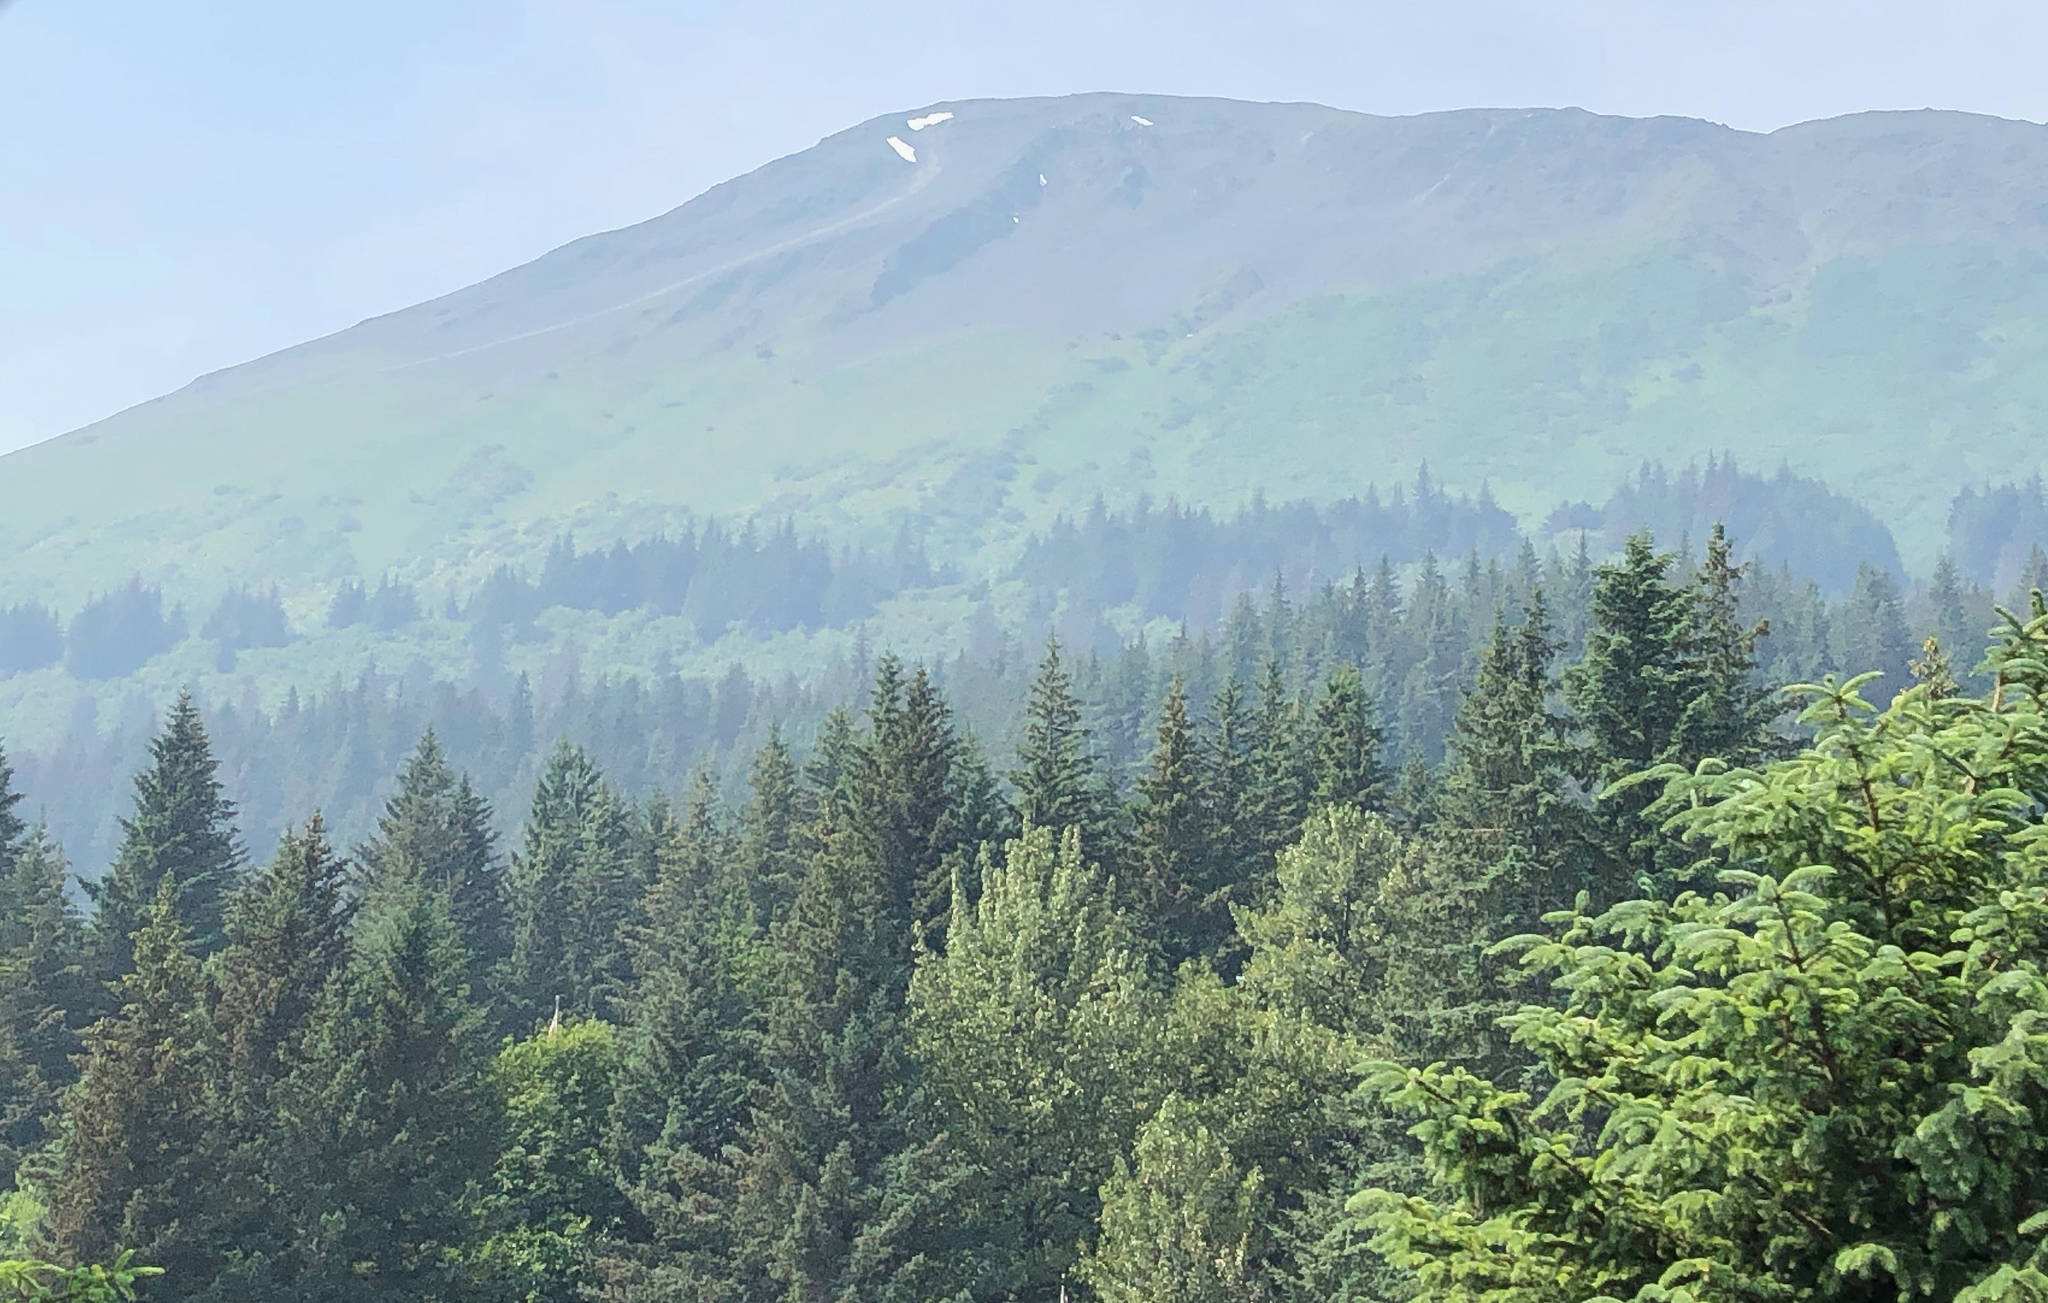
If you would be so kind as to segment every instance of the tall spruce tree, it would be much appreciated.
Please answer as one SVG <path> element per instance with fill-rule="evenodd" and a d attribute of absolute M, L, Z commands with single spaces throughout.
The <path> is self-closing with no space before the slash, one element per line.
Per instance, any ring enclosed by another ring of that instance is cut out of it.
<path fill-rule="evenodd" d="M 1102 863 L 1115 864 L 1119 848 L 1107 784 L 1090 747 L 1081 703 L 1075 693 L 1073 679 L 1063 663 L 1058 639 L 1049 639 L 1026 703 L 1023 734 L 1012 779 L 1020 817 L 1026 824 L 1060 830 L 1073 826 L 1082 829 L 1085 853 Z"/>
<path fill-rule="evenodd" d="M 243 866 L 244 855 L 234 823 L 235 806 L 224 794 L 209 738 L 188 692 L 176 701 L 160 734 L 150 744 L 151 764 L 136 777 L 134 812 L 120 822 L 124 836 L 112 865 L 103 878 L 85 887 L 97 908 L 91 927 L 96 966 L 103 980 L 116 981 L 130 969 L 132 934 L 146 924 L 165 883 L 170 885 L 169 899 L 199 956 L 210 954 L 222 944 L 225 901 Z"/>
<path fill-rule="evenodd" d="M 1591 823 L 1597 855 L 1582 886 L 1592 889 L 1596 899 L 1611 901 L 1633 894 L 1687 858 L 1645 815 L 1654 795 L 1641 785 L 1614 789 L 1610 785 L 1658 765 L 1682 761 L 1683 727 L 1706 688 L 1694 648 L 1698 598 L 1694 585 L 1672 581 L 1674 554 L 1657 552 L 1647 532 L 1630 535 L 1619 560 L 1596 567 L 1583 659 L 1564 674 L 1564 696 L 1582 734 L 1581 770 L 1598 796 Z"/>
<path fill-rule="evenodd" d="M 472 956 L 471 983 L 481 993 L 488 973 L 509 956 L 510 942 L 504 884 L 489 804 L 475 789 L 467 774 L 458 776 L 450 767 L 434 729 L 428 728 L 400 771 L 397 787 L 379 820 L 376 835 L 356 851 L 363 894 L 373 890 L 377 880 L 402 858 L 426 882 L 449 892 L 462 940 Z"/>
<path fill-rule="evenodd" d="M 85 968 L 84 923 L 67 895 L 69 870 L 61 852 L 40 824 L 18 847 L 9 847 L 10 860 L 0 885 L 0 1071 L 0 1192 L 12 1187 L 24 1160 L 44 1146 L 56 1121 L 59 1098 L 78 1076 L 73 1057 L 79 1052 L 80 1019 L 97 1004 Z"/>
<path fill-rule="evenodd" d="M 828 804 L 818 829 L 818 848 L 786 919 L 776 928 L 761 1047 L 765 1079 L 740 1150 L 730 1232 L 738 1251 L 734 1281 L 739 1297 L 919 1299 L 931 1297 L 938 1267 L 925 1250 L 944 1222 L 947 1187 L 933 1142 L 915 1137 L 910 1122 L 914 1076 L 907 1051 L 903 1009 L 911 959 L 910 920 L 891 867 L 877 861 L 873 834 L 858 828 L 858 800 L 841 810 Z"/>
<path fill-rule="evenodd" d="M 1161 709 L 1155 743 L 1147 770 L 1138 780 L 1133 850 L 1132 901 L 1138 923 L 1155 941 L 1170 967 L 1192 957 L 1215 955 L 1223 949 L 1230 932 L 1228 870 L 1217 862 L 1215 830 L 1200 741 L 1189 717 L 1184 682 L 1175 675 Z"/>
<path fill-rule="evenodd" d="M 1297 836 L 1307 811 L 1312 777 L 1305 746 L 1299 706 L 1289 693 L 1278 660 L 1267 661 L 1251 730 L 1251 785 L 1247 803 L 1250 827 L 1262 866 Z"/>
<path fill-rule="evenodd" d="M 1775 749 L 1771 725 L 1783 713 L 1774 690 L 1757 682 L 1757 647 L 1770 631 L 1769 622 L 1748 620 L 1744 613 L 1745 588 L 1753 567 L 1732 562 L 1733 546 L 1718 521 L 1710 532 L 1705 555 L 1695 574 L 1696 612 L 1691 650 L 1699 680 L 1698 689 L 1678 727 L 1677 749 L 1684 758 L 1695 760 L 1711 756 L 1739 765 L 1757 762 Z"/>
<path fill-rule="evenodd" d="M 1356 666 L 1342 664 L 1331 671 L 1316 709 L 1313 729 L 1311 807 L 1345 805 L 1364 811 L 1380 809 L 1386 801 L 1391 776 L 1385 763 L 1383 737 L 1371 699 Z"/>
<path fill-rule="evenodd" d="M 23 797 L 13 786 L 14 773 L 4 747 L 0 747 L 0 884 L 6 883 L 10 878 L 15 862 L 22 850 L 27 827 L 16 810 Z M 0 919 L 13 914 L 15 902 L 4 895 L 0 895 Z M 0 893 L 7 889 L 0 885 Z"/>
<path fill-rule="evenodd" d="M 555 748 L 536 786 L 519 853 L 514 857 L 508 892 L 512 939 L 505 987 L 514 1022 L 535 1025 L 547 1020 L 559 999 L 562 1009 L 589 1016 L 606 1008 L 623 962 L 622 926 L 636 904 L 642 886 L 633 880 L 628 816 L 588 754 L 564 741 Z"/>
<path fill-rule="evenodd" d="M 300 1122 L 285 1084 L 307 1063 L 317 1017 L 335 996 L 334 983 L 348 960 L 351 907 L 347 896 L 349 867 L 334 854 L 317 814 L 300 830 L 288 831 L 271 861 L 245 878 L 227 904 L 227 944 L 212 964 L 216 1026 L 220 1042 L 221 1161 L 219 1179 L 207 1196 L 218 1208 L 219 1249 L 207 1298 L 265 1297 L 288 1291 L 302 1266 L 294 1260 L 294 1247 L 307 1230 L 310 1211 L 301 1204 Z"/>
<path fill-rule="evenodd" d="M 285 1091 L 301 1154 L 295 1204 L 299 1236 L 292 1296 L 327 1303 L 371 1297 L 426 1303 L 445 1294 L 458 1252 L 474 1231 L 464 1197 L 488 1167 L 492 1126 L 485 1087 L 481 1019 L 463 983 L 466 961 L 447 894 L 408 873 L 393 873 L 363 902 L 350 960 Z"/>
<path fill-rule="evenodd" d="M 217 1245 L 209 1215 L 219 1173 L 219 1045 L 205 1002 L 200 965 L 180 916 L 178 883 L 167 875 L 159 880 L 157 900 L 133 935 L 133 965 L 114 986 L 118 1009 L 86 1030 L 79 1079 L 65 1094 L 61 1161 L 49 1190 L 49 1237 L 57 1252 L 74 1261 L 108 1261 L 124 1250 L 180 1279 L 205 1280 Z"/>

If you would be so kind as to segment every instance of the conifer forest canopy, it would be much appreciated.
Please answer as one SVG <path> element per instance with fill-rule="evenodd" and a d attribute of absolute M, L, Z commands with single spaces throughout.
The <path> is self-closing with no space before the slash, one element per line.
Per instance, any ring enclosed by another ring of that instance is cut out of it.
<path fill-rule="evenodd" d="M 931 104 L 852 127 L 639 225 L 588 237 L 482 283 L 283 351 L 0 459 L 0 1296 L 98 1303 L 1815 1303 L 2048 1302 L 2048 493 L 2037 469 L 2048 387 L 2048 126 L 1954 113 L 1863 113 L 1758 133 L 1692 120 L 1498 108 L 1384 118 L 1304 104 L 1096 94 Z"/>

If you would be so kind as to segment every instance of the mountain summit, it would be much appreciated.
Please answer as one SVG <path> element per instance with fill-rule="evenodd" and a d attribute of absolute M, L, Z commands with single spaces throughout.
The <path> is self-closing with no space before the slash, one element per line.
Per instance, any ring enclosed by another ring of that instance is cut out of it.
<path fill-rule="evenodd" d="M 1757 135 L 1690 120 L 1605 118 L 1574 110 L 1477 110 L 1388 119 L 1309 105 L 1099 94 L 931 105 L 862 123 L 641 224 L 581 240 L 480 284 L 227 371 L 0 462 L 0 545 L 13 557 L 0 594 L 73 602 L 134 572 L 194 591 L 250 581 L 311 590 L 357 574 L 471 572 L 532 555 L 557 533 L 623 534 L 702 514 L 775 516 L 869 534 L 908 522 L 957 557 L 1003 548 L 1055 511 L 1143 492 L 1230 507 L 1251 495 L 1331 497 L 1429 465 L 1438 476 L 1533 511 L 1653 456 L 1675 463 L 1716 450 L 1824 474 L 1898 516 L 1908 545 L 1932 539 L 1948 488 L 2031 460 L 2048 396 L 2048 127 L 1951 113 L 1863 114 Z"/>

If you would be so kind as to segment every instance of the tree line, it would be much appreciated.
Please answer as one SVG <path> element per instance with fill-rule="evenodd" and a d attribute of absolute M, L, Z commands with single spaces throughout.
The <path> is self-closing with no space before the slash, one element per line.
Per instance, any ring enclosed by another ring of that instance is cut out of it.
<path fill-rule="evenodd" d="M 141 1283 L 149 1299 L 677 1299 L 1391 1299 L 1425 1288 L 1448 1298 L 1494 1271 L 1493 1246 L 1533 1233 L 1560 1264 L 1578 1251 L 1615 1260 L 1582 1280 L 1650 1279 L 1697 1246 L 1678 1232 L 1618 1247 L 1575 1209 L 1573 1189 L 1624 1179 L 1551 1170 L 1607 1133 L 1581 1108 L 1519 1120 L 1533 1089 L 1570 1092 L 1581 1065 L 1652 1032 L 1586 942 L 1552 942 L 1525 971 L 1490 945 L 1578 910 L 1564 937 L 1611 926 L 1639 947 L 1657 926 L 1739 932 L 1769 914 L 1754 892 L 1714 895 L 1717 845 L 1743 872 L 1777 835 L 1816 837 L 1807 769 L 1831 755 L 1842 793 L 1898 731 L 1831 688 L 1805 757 L 1761 675 L 1749 571 L 1717 530 L 1691 563 L 1635 535 L 1615 560 L 1589 567 L 1583 629 L 1568 639 L 1541 584 L 1498 613 L 1453 699 L 1441 757 L 1398 763 L 1368 664 L 1339 657 L 1302 688 L 1270 653 L 1198 696 L 1178 671 L 1153 703 L 1141 764 L 1112 765 L 1062 647 L 1048 644 L 1000 751 L 985 750 L 933 672 L 879 656 L 861 707 L 832 709 L 801 756 L 771 727 L 733 800 L 701 769 L 680 800 L 629 791 L 572 742 L 550 751 L 505 854 L 487 798 L 429 730 L 414 746 L 372 831 L 346 851 L 313 811 L 252 865 L 206 724 L 189 698 L 173 707 L 135 784 L 117 853 L 78 911 L 62 852 L 0 784 L 0 1159 L 15 1237 L 61 1261 L 103 1261 L 126 1249 L 168 1274 Z M 1921 648 L 1899 706 L 2007 737 L 2043 623 L 1988 667 L 1992 702 L 1971 702 L 1939 641 Z M 1581 1038 L 1572 1000 L 1618 1022 L 1610 1040 Z M 1660 1098 L 1630 1058 L 1607 1087 Z M 1909 876 L 1920 825 L 1905 819 L 1891 854 Z M 1515 1277 L 1500 1298 L 1585 1296 Z M 1531 981 L 1546 963 L 1567 973 L 1558 999 Z M 1671 990 L 1702 979 L 1674 962 L 1657 971 Z M 1664 1050 L 1675 1083 L 1707 1069 Z M 1983 767 L 2024 762 L 1977 746 Z M 1913 879 L 1892 908 L 1919 910 Z M 1636 1143 L 1674 1144 L 1630 1122 Z"/>

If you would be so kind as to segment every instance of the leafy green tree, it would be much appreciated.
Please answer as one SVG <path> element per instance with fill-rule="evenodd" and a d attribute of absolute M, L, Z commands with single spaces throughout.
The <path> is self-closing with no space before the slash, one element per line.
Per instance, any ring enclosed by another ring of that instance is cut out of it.
<path fill-rule="evenodd" d="M 61 1094 L 76 1080 L 81 1018 L 98 1003 L 85 972 L 84 926 L 67 893 L 69 866 L 40 824 L 12 854 L 0 887 L 5 913 L 0 915 L 0 1191 L 14 1186 L 22 1163 L 49 1140 Z"/>
<path fill-rule="evenodd" d="M 1526 964 L 1555 983 L 1556 1002 L 1530 1005 L 1510 1021 L 1516 1041 L 1541 1062 L 1549 1088 L 1540 1098 L 1446 1066 L 1384 1069 L 1378 1089 L 1414 1117 L 1440 1195 L 1366 1193 L 1355 1204 L 1386 1252 L 1415 1272 L 1423 1296 L 1451 1300 L 1714 1299 L 2018 1299 L 2048 1291 L 2043 1133 L 2032 1121 L 2048 1103 L 2038 1028 L 2048 1014 L 2048 895 L 2036 794 L 2048 780 L 2048 618 L 2035 617 L 1994 651 L 1992 695 L 1938 700 L 1913 689 L 1877 713 L 1858 694 L 1875 676 L 1803 689 L 1814 743 L 1802 756 L 1761 767 L 1671 768 L 1658 812 L 1721 866 L 1719 892 L 1562 914 L 1549 932 L 1516 940 Z"/>
<path fill-rule="evenodd" d="M 508 1046 L 495 1058 L 490 1075 L 504 1137 L 475 1208 L 484 1234 L 469 1256 L 471 1279 L 466 1297 L 520 1303 L 572 1303 L 596 1282 L 598 1257 L 619 1233 L 629 1209 L 613 1176 L 606 1124 L 619 1058 L 618 1038 L 608 1023 L 570 1023 Z"/>
<path fill-rule="evenodd" d="M 123 1252 L 106 1264 L 93 1263 L 68 1267 L 29 1259 L 0 1260 L 0 1296 L 30 1303 L 122 1303 L 139 1297 L 140 1282 L 163 1274 L 162 1268 L 134 1265 L 132 1252 Z"/>
<path fill-rule="evenodd" d="M 1238 1303 L 1272 1297 L 1258 1285 L 1250 1247 L 1264 1213 L 1260 1175 L 1240 1171 L 1222 1140 L 1201 1121 L 1198 1109 L 1171 1095 L 1138 1135 L 1134 1164 L 1118 1158 L 1116 1171 L 1102 1191 L 1101 1238 L 1079 1269 L 1102 1303 Z"/>
<path fill-rule="evenodd" d="M 121 822 L 123 837 L 116 858 L 104 877 L 85 888 L 97 907 L 91 930 L 99 972 L 108 981 L 116 981 L 130 969 L 132 934 L 147 923 L 165 882 L 171 885 L 170 899 L 199 956 L 209 954 L 223 942 L 224 903 L 245 861 L 234 823 L 235 807 L 224 795 L 211 745 L 189 693 L 179 696 L 162 731 L 150 744 L 151 765 L 135 777 L 135 811 Z"/>
<path fill-rule="evenodd" d="M 1057 846 L 1051 829 L 1030 828 L 999 857 L 984 855 L 979 900 L 958 899 L 948 950 L 922 956 L 911 989 L 912 1048 L 922 1072 L 926 1129 L 939 1132 L 962 1179 L 951 1207 L 962 1243 L 954 1270 L 978 1298 L 1037 1297 L 1057 1289 L 1092 1230 L 1098 1190 L 1148 1110 L 1164 1009 L 1148 982 L 1143 943 L 1113 905 L 1108 884 L 1083 859 L 1079 830 L 1067 828 Z"/>
<path fill-rule="evenodd" d="M 61 1255 L 72 1262 L 110 1261 L 126 1247 L 181 1278 L 204 1279 L 214 1250 L 209 1197 L 219 1171 L 219 1043 L 205 1004 L 200 966 L 178 912 L 178 883 L 168 876 L 160 880 L 157 902 L 133 937 L 133 966 L 114 987 L 119 1009 L 86 1030 L 79 1080 L 65 1093 L 61 1157 L 49 1190 L 49 1238 Z"/>

